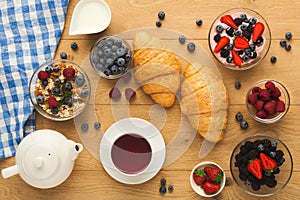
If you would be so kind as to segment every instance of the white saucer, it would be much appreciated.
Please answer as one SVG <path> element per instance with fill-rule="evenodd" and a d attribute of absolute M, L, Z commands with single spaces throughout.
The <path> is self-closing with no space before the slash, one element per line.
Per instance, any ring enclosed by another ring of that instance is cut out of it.
<path fill-rule="evenodd" d="M 115 123 L 107 129 L 106 133 L 103 136 L 100 145 L 100 159 L 103 166 L 107 173 L 113 178 L 118 181 L 122 183 L 129 184 L 138 184 L 143 183 L 149 180 L 155 176 L 160 170 L 164 163 L 166 154 L 165 143 L 163 138 L 161 134 L 157 128 L 149 122 L 145 120 L 137 118 L 127 118 L 119 121 Z M 121 172 L 114 166 L 111 156 L 111 149 L 116 139 L 127 133 L 132 133 L 137 134 L 145 138 L 149 143 L 151 147 L 152 151 L 152 157 L 150 162 L 147 168 L 142 172 L 138 174 L 134 175 L 128 175 Z"/>

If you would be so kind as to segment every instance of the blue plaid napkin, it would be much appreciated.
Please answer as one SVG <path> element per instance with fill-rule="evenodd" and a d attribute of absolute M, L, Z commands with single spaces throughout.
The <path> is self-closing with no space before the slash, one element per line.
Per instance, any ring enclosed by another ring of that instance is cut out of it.
<path fill-rule="evenodd" d="M 35 129 L 35 118 L 30 100 L 28 89 L 28 84 L 33 71 L 43 63 L 53 58 L 63 30 L 68 2 L 68 0 L 0 0 L 0 42 L 1 46 L 0 51 L 0 100 L 1 104 L 0 109 L 0 158 L 14 156 L 18 145 L 24 137 Z"/>

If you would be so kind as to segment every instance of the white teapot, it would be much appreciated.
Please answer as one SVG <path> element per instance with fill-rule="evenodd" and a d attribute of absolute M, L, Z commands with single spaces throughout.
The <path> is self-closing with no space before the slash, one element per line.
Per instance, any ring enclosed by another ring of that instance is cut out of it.
<path fill-rule="evenodd" d="M 82 145 L 66 138 L 66 137 L 56 131 L 44 129 L 45 130 L 38 130 L 31 133 L 22 140 L 16 152 L 16 165 L 1 170 L 3 178 L 7 178 L 17 174 L 19 174 L 24 181 L 33 187 L 45 189 L 57 186 L 66 180 L 71 173 L 74 165 L 74 162 L 78 155 L 83 149 Z"/>

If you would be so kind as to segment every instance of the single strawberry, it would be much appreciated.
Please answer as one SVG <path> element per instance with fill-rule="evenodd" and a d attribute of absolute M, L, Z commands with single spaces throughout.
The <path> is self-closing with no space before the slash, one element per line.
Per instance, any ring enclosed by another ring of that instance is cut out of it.
<path fill-rule="evenodd" d="M 259 109 L 256 113 L 256 116 L 262 119 L 266 119 L 268 116 L 266 112 L 262 109 L 260 111 Z"/>
<path fill-rule="evenodd" d="M 222 16 L 220 20 L 223 24 L 224 23 L 233 28 L 236 30 L 238 29 L 238 27 L 235 23 L 231 15 L 224 15 L 226 16 Z"/>
<path fill-rule="evenodd" d="M 285 110 L 285 103 L 281 100 L 280 99 L 277 103 L 276 107 L 276 111 L 279 112 L 284 112 Z"/>
<path fill-rule="evenodd" d="M 269 101 L 271 102 L 267 102 L 264 106 L 264 110 L 269 114 L 274 114 L 276 111 L 276 102 L 274 101 Z"/>
<path fill-rule="evenodd" d="M 256 178 L 261 179 L 262 179 L 262 164 L 261 160 L 256 158 L 257 159 L 251 160 L 250 160 L 247 166 L 248 171 L 256 177 Z"/>
<path fill-rule="evenodd" d="M 49 109 L 50 108 L 52 108 L 57 107 L 58 103 L 58 102 L 54 96 L 50 96 L 48 100 Z"/>
<path fill-rule="evenodd" d="M 265 88 L 273 92 L 275 91 L 275 84 L 273 82 L 269 81 L 268 80 L 265 84 Z"/>
<path fill-rule="evenodd" d="M 220 168 L 216 167 L 205 167 L 204 169 L 209 179 L 210 180 L 216 183 L 220 183 L 222 181 L 223 177 L 223 172 Z"/>
<path fill-rule="evenodd" d="M 135 97 L 136 96 L 136 92 L 132 89 L 130 88 L 126 88 L 125 91 L 125 95 L 127 100 L 129 101 Z"/>
<path fill-rule="evenodd" d="M 45 71 L 39 71 L 38 75 L 38 79 L 41 80 L 47 80 L 48 76 L 49 77 L 47 72 Z"/>
<path fill-rule="evenodd" d="M 267 101 L 268 100 L 270 96 L 270 92 L 266 89 L 262 89 L 259 94 L 260 98 L 264 101 Z"/>
<path fill-rule="evenodd" d="M 240 67 L 242 66 L 243 61 L 241 57 L 239 55 L 235 50 L 230 51 L 232 52 L 232 55 L 234 64 Z"/>
<path fill-rule="evenodd" d="M 248 94 L 247 102 L 252 105 L 254 105 L 256 103 L 257 99 L 257 94 L 253 93 L 252 92 L 249 96 Z"/>
<path fill-rule="evenodd" d="M 260 100 L 258 100 L 254 103 L 254 107 L 258 110 L 261 110 L 262 109 L 264 105 L 264 101 Z"/>
<path fill-rule="evenodd" d="M 254 25 L 253 29 L 252 40 L 253 42 L 257 42 L 255 41 L 260 38 L 260 37 L 264 31 L 264 24 L 260 22 L 258 22 Z"/>
<path fill-rule="evenodd" d="M 63 71 L 63 73 L 64 77 L 69 78 L 73 78 L 75 74 L 75 70 L 73 68 L 69 67 L 70 68 L 65 68 Z"/>
<path fill-rule="evenodd" d="M 207 177 L 206 178 L 206 174 L 204 170 L 205 169 L 198 169 L 196 170 L 195 170 L 193 174 L 193 178 L 195 182 L 198 186 L 200 186 L 205 182 Z"/>
<path fill-rule="evenodd" d="M 204 181 L 203 188 L 203 192 L 204 190 L 205 194 L 210 195 L 215 193 L 219 191 L 220 189 L 220 184 L 215 183 L 209 180 L 205 182 Z"/>
<path fill-rule="evenodd" d="M 228 43 L 229 45 L 230 39 L 228 37 L 224 36 L 222 36 L 216 46 L 214 50 L 214 53 L 218 53 L 220 51 L 226 46 L 227 46 Z"/>
<path fill-rule="evenodd" d="M 259 153 L 261 154 L 259 155 L 261 160 L 263 170 L 270 171 L 270 170 L 274 170 L 277 166 L 277 165 L 276 161 L 271 158 L 267 155 L 263 153 Z"/>
<path fill-rule="evenodd" d="M 243 38 L 245 37 L 240 36 L 236 36 L 235 40 L 234 41 L 234 47 L 238 49 L 244 49 L 249 48 L 249 44 L 247 40 L 248 39 Z"/>

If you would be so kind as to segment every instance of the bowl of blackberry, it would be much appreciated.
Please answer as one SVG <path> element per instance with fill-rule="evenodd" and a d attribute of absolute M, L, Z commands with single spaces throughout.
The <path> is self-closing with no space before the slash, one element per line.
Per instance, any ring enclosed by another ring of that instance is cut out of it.
<path fill-rule="evenodd" d="M 287 113 L 289 109 L 290 101 L 290 96 L 286 87 L 281 83 L 275 80 L 262 80 L 253 84 L 249 89 L 246 95 L 246 105 L 248 112 L 252 117 L 254 119 L 259 122 L 268 124 L 276 122 L 283 118 Z"/>
<path fill-rule="evenodd" d="M 85 108 L 90 96 L 90 84 L 88 76 L 80 66 L 69 60 L 62 59 L 60 60 L 55 60 L 49 61 L 41 65 L 33 74 L 30 80 L 29 87 L 29 92 L 31 101 L 35 108 L 42 116 L 55 121 L 63 121 L 71 119 L 80 114 Z"/>
<path fill-rule="evenodd" d="M 262 197 L 274 195 L 283 189 L 288 183 L 291 177 L 293 169 L 293 160 L 290 152 L 287 146 L 279 139 L 273 136 L 265 134 L 257 134 L 248 137 L 239 143 L 233 150 L 230 160 L 230 170 L 234 181 L 243 191 L 249 194 Z"/>
<path fill-rule="evenodd" d="M 224 12 L 217 17 L 212 24 L 209 33 L 209 46 L 212 54 L 219 63 L 228 69 L 237 70 L 246 70 L 255 66 L 263 60 L 269 50 L 271 41 L 271 33 L 268 25 L 264 18 L 260 14 L 253 10 L 245 8 L 234 8 Z"/>
<path fill-rule="evenodd" d="M 107 79 L 115 79 L 119 78 L 125 74 L 126 74 L 132 65 L 132 49 L 128 42 L 124 39 L 118 36 L 114 35 L 110 35 L 99 38 L 92 47 L 90 51 L 90 61 L 92 66 L 99 75 Z"/>

